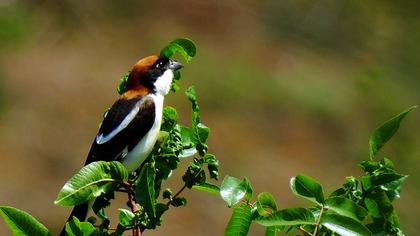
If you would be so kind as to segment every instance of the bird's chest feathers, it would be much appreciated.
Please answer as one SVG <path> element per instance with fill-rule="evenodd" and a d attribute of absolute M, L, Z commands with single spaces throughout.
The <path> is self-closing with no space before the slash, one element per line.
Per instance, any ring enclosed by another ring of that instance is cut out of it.
<path fill-rule="evenodd" d="M 152 97 L 155 104 L 155 117 L 153 125 L 150 129 L 140 141 L 136 144 L 132 150 L 128 151 L 123 159 L 123 163 L 130 172 L 138 168 L 145 160 L 152 150 L 155 144 L 160 130 L 162 119 L 163 102 L 164 98 L 162 95 L 148 95 Z"/>

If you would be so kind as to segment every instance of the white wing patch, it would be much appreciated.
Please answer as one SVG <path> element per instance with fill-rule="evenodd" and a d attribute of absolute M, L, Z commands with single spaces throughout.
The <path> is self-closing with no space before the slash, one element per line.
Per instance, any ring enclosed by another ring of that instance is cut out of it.
<path fill-rule="evenodd" d="M 143 101 L 143 99 L 137 103 L 132 110 L 124 119 L 120 124 L 119 126 L 115 128 L 112 132 L 105 136 L 101 133 L 96 136 L 96 143 L 98 144 L 102 144 L 107 142 L 110 140 L 121 131 L 127 127 L 130 123 L 136 116 L 140 109 L 140 107 L 139 103 Z"/>

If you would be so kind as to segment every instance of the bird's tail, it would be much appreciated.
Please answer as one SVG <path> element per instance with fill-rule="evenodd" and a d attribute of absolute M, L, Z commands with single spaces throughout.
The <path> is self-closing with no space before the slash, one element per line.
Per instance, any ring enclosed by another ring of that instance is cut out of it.
<path fill-rule="evenodd" d="M 80 221 L 84 221 L 86 218 L 88 213 L 89 203 L 87 202 L 85 203 L 83 203 L 74 207 L 67 221 L 68 222 L 72 220 L 73 216 L 77 217 Z M 60 234 L 60 236 L 66 236 L 65 230 L 65 226 L 64 226 Z"/>

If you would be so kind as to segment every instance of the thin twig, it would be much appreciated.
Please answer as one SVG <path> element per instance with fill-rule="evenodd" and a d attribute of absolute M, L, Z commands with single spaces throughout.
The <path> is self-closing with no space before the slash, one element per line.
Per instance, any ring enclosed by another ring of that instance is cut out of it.
<path fill-rule="evenodd" d="M 312 235 L 315 236 L 316 236 L 319 226 L 321 218 L 323 213 L 324 207 L 322 204 L 321 207 L 319 215 L 317 219 L 317 220 L 314 231 Z"/>
<path fill-rule="evenodd" d="M 306 231 L 301 227 L 301 226 L 297 228 L 298 230 L 302 232 L 305 236 L 313 236 L 313 235 Z"/>
<path fill-rule="evenodd" d="M 130 208 L 133 213 L 137 212 L 140 209 L 136 206 L 138 205 L 133 201 L 132 195 L 129 191 L 128 194 L 128 201 L 127 206 L 128 204 Z M 133 227 L 132 232 L 133 236 L 141 236 L 141 231 L 139 225 L 135 225 L 137 226 Z"/>
<path fill-rule="evenodd" d="M 174 194 L 172 198 L 166 205 L 168 208 L 170 204 L 172 199 L 173 199 L 177 197 L 184 191 L 187 186 L 185 183 L 182 188 L 176 193 L 175 192 L 175 196 Z"/>

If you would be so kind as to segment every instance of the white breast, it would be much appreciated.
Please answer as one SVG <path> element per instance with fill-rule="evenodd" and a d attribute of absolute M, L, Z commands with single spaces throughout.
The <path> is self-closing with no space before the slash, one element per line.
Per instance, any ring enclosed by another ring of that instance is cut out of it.
<path fill-rule="evenodd" d="M 144 161 L 148 156 L 152 150 L 155 144 L 160 130 L 162 119 L 163 102 L 164 98 L 162 95 L 158 94 L 156 95 L 152 94 L 147 96 L 152 97 L 155 104 L 155 119 L 154 123 L 152 127 L 149 131 L 139 142 L 132 150 L 127 153 L 122 162 L 125 165 L 129 172 L 136 170 Z"/>

